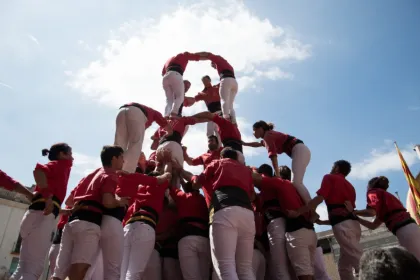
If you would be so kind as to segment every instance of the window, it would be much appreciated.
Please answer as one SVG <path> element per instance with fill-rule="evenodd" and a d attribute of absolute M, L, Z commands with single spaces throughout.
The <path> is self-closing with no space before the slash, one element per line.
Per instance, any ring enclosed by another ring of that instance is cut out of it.
<path fill-rule="evenodd" d="M 10 253 L 15 254 L 19 254 L 20 252 L 20 251 L 22 240 L 21 236 L 19 235 L 17 240 L 14 245 L 12 249 L 12 252 Z"/>
<path fill-rule="evenodd" d="M 12 275 L 15 271 L 17 267 L 19 260 L 19 258 L 17 257 L 13 257 L 9 270 L 9 274 Z"/>

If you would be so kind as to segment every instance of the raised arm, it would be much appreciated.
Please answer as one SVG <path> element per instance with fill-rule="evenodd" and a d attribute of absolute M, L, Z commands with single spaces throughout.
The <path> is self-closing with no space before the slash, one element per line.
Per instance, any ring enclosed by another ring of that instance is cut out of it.
<path fill-rule="evenodd" d="M 212 121 L 214 117 L 214 114 L 207 111 L 206 111 L 204 112 L 203 112 L 196 114 L 191 117 L 193 117 L 199 120 L 200 122 L 200 119 L 206 121 Z M 202 120 L 201 122 L 203 122 Z"/>
<path fill-rule="evenodd" d="M 264 147 L 263 141 L 259 142 L 246 142 L 242 141 L 242 145 L 245 146 L 257 148 L 258 147 Z"/>

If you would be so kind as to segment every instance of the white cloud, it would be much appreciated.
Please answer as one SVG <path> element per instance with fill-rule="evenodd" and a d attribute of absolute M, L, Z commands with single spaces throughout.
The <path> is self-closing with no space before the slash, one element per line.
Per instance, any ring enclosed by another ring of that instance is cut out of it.
<path fill-rule="evenodd" d="M 328 217 L 328 213 L 327 206 L 324 204 L 322 204 L 318 206 L 316 211 L 317 213 L 320 217 L 319 219 L 322 220 L 326 220 L 330 219 Z"/>
<path fill-rule="evenodd" d="M 310 47 L 292 38 L 283 28 L 273 25 L 269 20 L 258 18 L 243 4 L 237 1 L 220 1 L 210 4 L 206 2 L 186 7 L 179 6 L 172 14 L 163 14 L 159 18 L 125 22 L 118 28 L 112 31 L 108 42 L 91 49 L 96 49 L 102 58 L 89 62 L 85 68 L 66 72 L 70 75 L 69 85 L 95 101 L 114 107 L 128 101 L 139 101 L 162 111 L 165 99 L 161 84 L 161 70 L 166 60 L 177 53 L 185 51 L 210 51 L 222 55 L 230 61 L 237 72 L 240 90 L 254 87 L 263 79 L 272 79 L 289 78 L 293 76 L 272 65 L 291 60 L 300 61 L 310 57 Z M 209 62 L 190 62 L 184 77 L 192 82 L 191 93 L 193 94 L 202 89 L 201 76 L 208 74 L 217 81 L 217 72 L 210 67 Z"/>
<path fill-rule="evenodd" d="M 12 86 L 9 85 L 4 83 L 0 82 L 0 86 L 5 87 L 11 89 L 13 89 Z"/>
<path fill-rule="evenodd" d="M 100 167 L 101 167 L 101 162 L 99 156 L 95 157 L 76 152 L 73 153 L 74 160 L 72 170 L 72 174 L 75 174 L 83 177 L 87 175 L 91 172 Z"/>
<path fill-rule="evenodd" d="M 302 61 L 310 56 L 310 47 L 294 39 L 282 28 L 274 25 L 267 19 L 258 18 L 240 1 L 207 1 L 187 7 L 180 6 L 171 14 L 162 14 L 160 18 L 128 21 L 110 32 L 110 37 L 108 41 L 97 46 L 89 42 L 90 56 L 94 55 L 95 59 L 89 62 L 82 69 L 67 69 L 66 73 L 69 77 L 68 85 L 87 98 L 106 106 L 116 107 L 123 103 L 135 101 L 149 106 L 162 112 L 165 105 L 165 98 L 161 78 L 161 71 L 164 64 L 169 57 L 184 51 L 209 51 L 223 56 L 233 65 L 237 74 L 240 94 L 246 89 L 261 90 L 258 84 L 265 79 L 291 79 L 293 75 L 280 69 L 279 64 L 290 61 Z M 191 96 L 202 89 L 201 76 L 208 75 L 215 81 L 219 81 L 217 74 L 208 61 L 190 62 L 183 77 L 193 83 L 187 95 Z M 188 148 L 191 156 L 198 156 L 207 150 L 206 131 L 205 124 L 192 127 L 184 139 L 184 143 Z M 238 118 L 238 124 L 245 141 L 255 140 L 250 135 L 251 125 L 243 118 Z M 204 102 L 200 102 L 192 107 L 184 109 L 185 116 L 205 110 Z M 146 155 L 150 155 L 150 136 L 155 130 L 149 127 L 143 146 Z M 245 156 L 251 156 L 259 153 L 258 149 L 245 148 Z M 84 46 L 86 41 L 80 40 L 77 44 Z"/>
<path fill-rule="evenodd" d="M 40 46 L 39 40 L 37 38 L 30 34 L 27 35 L 29 39 L 37 45 Z"/>
<path fill-rule="evenodd" d="M 364 180 L 369 179 L 374 176 L 383 175 L 387 172 L 398 171 L 402 171 L 400 160 L 395 148 L 392 143 L 388 140 L 382 148 L 378 149 L 373 149 L 367 158 L 359 162 L 352 164 L 352 171 L 349 176 L 350 178 Z M 416 154 L 411 147 L 414 145 L 410 145 L 405 149 L 400 148 L 405 160 L 409 166 L 419 161 Z"/>

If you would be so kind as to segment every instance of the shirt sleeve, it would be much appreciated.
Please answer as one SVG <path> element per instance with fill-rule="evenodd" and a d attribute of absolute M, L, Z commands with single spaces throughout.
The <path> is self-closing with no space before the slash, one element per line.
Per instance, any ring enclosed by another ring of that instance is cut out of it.
<path fill-rule="evenodd" d="M 326 200 L 329 196 L 330 191 L 332 187 L 332 184 L 331 179 L 329 175 L 325 175 L 323 178 L 320 189 L 317 191 L 317 195 L 321 196 Z"/>
<path fill-rule="evenodd" d="M 201 101 L 205 99 L 206 94 L 207 93 L 201 92 L 199 93 L 194 97 L 195 101 Z"/>
<path fill-rule="evenodd" d="M 267 134 L 266 138 L 265 136 L 264 139 L 264 144 L 267 150 L 269 158 L 270 158 L 277 155 L 277 148 L 276 143 L 274 139 L 271 134 Z"/>
<path fill-rule="evenodd" d="M 206 167 L 206 168 L 201 174 L 197 176 L 197 180 L 202 184 L 210 183 L 217 168 L 218 162 L 216 161 L 211 163 Z"/>
<path fill-rule="evenodd" d="M 0 169 L 0 187 L 5 188 L 5 189 L 10 191 L 14 190 L 15 186 L 19 183 L 16 181 L 12 178 L 2 171 Z"/>
<path fill-rule="evenodd" d="M 188 52 L 185 52 L 184 54 L 187 59 L 190 60 L 195 61 L 199 61 L 200 59 L 200 55 L 193 54 Z"/>
<path fill-rule="evenodd" d="M 203 164 L 203 160 L 201 156 L 197 157 L 191 160 L 193 161 L 191 162 L 193 166 L 203 165 L 201 164 Z"/>
<path fill-rule="evenodd" d="M 153 186 L 157 185 L 157 178 L 152 176 L 148 176 L 143 174 L 137 173 L 132 173 L 124 176 L 133 183 L 139 185 L 146 185 Z"/>
<path fill-rule="evenodd" d="M 197 123 L 196 119 L 192 117 L 183 117 L 184 124 L 187 125 L 193 125 Z"/>
<path fill-rule="evenodd" d="M 151 109 L 150 109 L 153 113 L 153 119 L 160 127 L 164 127 L 168 124 L 167 120 L 163 117 L 161 113 L 155 110 Z"/>
<path fill-rule="evenodd" d="M 118 180 L 116 176 L 114 176 L 104 175 L 102 179 L 101 190 L 101 192 L 102 194 L 109 193 L 115 194 L 116 188 L 117 188 Z"/>

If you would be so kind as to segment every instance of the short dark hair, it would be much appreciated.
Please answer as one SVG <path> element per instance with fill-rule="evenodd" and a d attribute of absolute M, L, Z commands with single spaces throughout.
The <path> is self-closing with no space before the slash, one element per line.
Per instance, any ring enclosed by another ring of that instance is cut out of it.
<path fill-rule="evenodd" d="M 390 248 L 379 248 L 367 251 L 363 255 L 360 261 L 360 267 L 359 280 L 391 280 L 399 279 L 410 280 L 419 279 L 420 271 L 420 263 L 415 256 L 404 249 L 397 247 Z"/>
<path fill-rule="evenodd" d="M 273 169 L 270 165 L 266 164 L 263 164 L 258 168 L 257 172 L 264 175 L 269 177 L 273 177 Z"/>
<path fill-rule="evenodd" d="M 103 166 L 106 167 L 110 167 L 112 162 L 112 160 L 114 157 L 118 157 L 122 155 L 123 155 L 124 151 L 120 146 L 108 145 L 104 146 L 103 147 L 101 153 L 101 161 Z"/>
<path fill-rule="evenodd" d="M 253 126 L 253 129 L 255 129 L 261 128 L 265 131 L 269 131 L 274 129 L 274 124 L 265 122 L 266 121 L 261 120 L 256 122 L 255 122 Z"/>
<path fill-rule="evenodd" d="M 48 154 L 48 159 L 51 161 L 58 160 L 58 157 L 61 152 L 65 153 L 66 154 L 70 152 L 71 151 L 71 147 L 66 143 L 56 143 L 49 148 L 51 149 L 43 149 L 42 152 L 42 156 L 47 156 Z"/>
<path fill-rule="evenodd" d="M 348 161 L 344 160 L 339 160 L 335 162 L 334 163 L 333 168 L 337 168 L 338 166 L 338 172 L 346 177 L 351 171 L 351 165 Z"/>
<path fill-rule="evenodd" d="M 380 177 L 373 177 L 373 178 L 369 180 L 368 185 L 369 187 L 374 188 L 379 188 L 385 190 L 387 190 L 389 186 L 389 181 L 387 177 L 383 176 L 378 176 Z"/>
<path fill-rule="evenodd" d="M 211 78 L 207 75 L 206 75 L 202 77 L 202 79 L 206 78 L 210 80 L 211 82 Z"/>
<path fill-rule="evenodd" d="M 229 147 L 227 147 L 223 149 L 220 154 L 221 158 L 229 158 L 234 160 L 238 160 L 238 155 L 237 151 Z"/>
<path fill-rule="evenodd" d="M 219 142 L 219 141 L 217 137 L 218 136 L 213 135 L 209 135 L 208 138 L 208 140 L 212 139 L 216 141 L 218 144 Z"/>
<path fill-rule="evenodd" d="M 282 166 L 280 166 L 279 169 L 280 178 L 281 178 L 285 180 L 291 181 L 291 174 L 292 174 L 291 170 L 288 166 L 284 165 Z"/>

